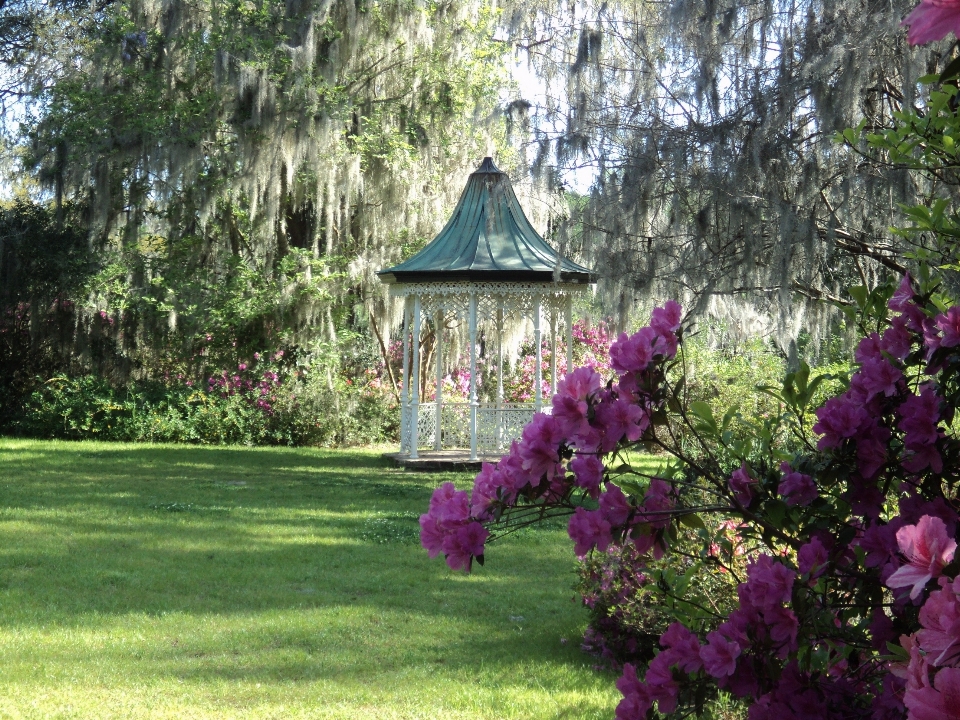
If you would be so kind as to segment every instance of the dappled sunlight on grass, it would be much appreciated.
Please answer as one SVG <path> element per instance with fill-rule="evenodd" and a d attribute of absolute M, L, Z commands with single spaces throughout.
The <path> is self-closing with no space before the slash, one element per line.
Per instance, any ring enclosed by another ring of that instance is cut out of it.
<path fill-rule="evenodd" d="M 463 473 L 420 474 L 400 471 L 371 451 L 342 452 L 267 448 L 221 448 L 0 440 L 0 679 L 0 717 L 153 718 L 610 718 L 617 700 L 611 677 L 595 673 L 577 648 L 585 617 L 573 600 L 574 561 L 562 524 L 507 538 L 488 547 L 487 564 L 470 575 L 454 574 L 419 548 L 417 520 L 436 485 L 449 479 L 466 488 L 471 478 Z"/>

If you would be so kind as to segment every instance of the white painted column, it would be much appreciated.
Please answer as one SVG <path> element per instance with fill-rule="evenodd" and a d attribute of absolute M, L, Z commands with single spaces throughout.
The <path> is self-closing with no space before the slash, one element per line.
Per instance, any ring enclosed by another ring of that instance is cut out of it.
<path fill-rule="evenodd" d="M 496 421 L 496 442 L 498 450 L 503 450 L 504 446 L 503 427 L 506 413 L 503 407 L 504 401 L 503 372 L 503 362 L 504 358 L 503 347 L 503 334 L 504 326 L 503 309 L 502 305 L 498 308 L 497 317 L 497 337 L 498 355 L 497 378 L 497 397 L 495 423 Z"/>
<path fill-rule="evenodd" d="M 498 405 L 502 405 L 504 401 L 503 372 L 504 355 L 503 348 L 503 336 L 504 326 L 503 307 L 498 309 L 497 323 L 498 341 L 498 378 L 497 395 Z"/>
<path fill-rule="evenodd" d="M 542 390 L 542 344 L 541 321 L 541 298 L 538 294 L 535 299 L 533 313 L 535 340 L 535 374 L 534 378 L 535 388 L 535 412 L 539 412 L 542 408 L 543 403 Z"/>
<path fill-rule="evenodd" d="M 553 397 L 557 392 L 557 319 L 557 310 L 555 306 L 551 304 L 550 314 L 551 350 L 551 403 Z"/>
<path fill-rule="evenodd" d="M 443 310 L 438 310 L 436 316 L 436 384 L 435 397 L 436 407 L 435 430 L 435 439 L 434 448 L 439 452 L 442 448 L 441 440 L 442 424 L 442 389 L 443 377 L 442 344 L 443 314 Z"/>
<path fill-rule="evenodd" d="M 566 332 L 566 338 L 567 374 L 573 372 L 573 334 L 572 329 L 573 325 L 572 318 L 572 306 L 573 298 L 572 294 L 568 294 L 566 298 L 565 318 Z"/>
<path fill-rule="evenodd" d="M 409 452 L 409 442 L 410 432 L 409 425 L 411 408 L 410 403 L 411 394 L 409 381 L 410 375 L 410 328 L 411 298 L 407 295 L 404 299 L 403 318 L 403 352 L 401 414 L 401 426 L 400 430 L 401 444 L 401 452 Z"/>
<path fill-rule="evenodd" d="M 474 292 L 469 299 L 469 332 L 470 354 L 470 429 L 471 437 L 470 460 L 475 462 L 478 458 L 477 420 L 478 410 L 478 398 L 476 374 L 477 368 L 477 313 L 478 297 Z"/>
<path fill-rule="evenodd" d="M 414 299 L 413 322 L 413 331 L 411 341 L 412 360 L 411 385 L 412 393 L 411 398 L 410 443 L 410 459 L 418 459 L 418 422 L 420 398 L 419 388 L 420 370 L 420 348 L 421 318 L 421 300 L 419 295 L 415 295 Z"/>

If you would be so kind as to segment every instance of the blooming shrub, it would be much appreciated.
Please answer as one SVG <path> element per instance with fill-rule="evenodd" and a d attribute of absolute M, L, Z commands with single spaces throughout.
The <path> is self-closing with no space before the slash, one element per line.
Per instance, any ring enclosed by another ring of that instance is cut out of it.
<path fill-rule="evenodd" d="M 676 552 L 681 531 L 700 538 L 696 558 L 729 575 L 737 589 L 731 609 L 678 602 L 689 586 L 688 574 L 660 575 L 653 586 L 660 597 L 672 600 L 673 622 L 659 635 L 659 647 L 649 662 L 624 664 L 617 720 L 647 718 L 652 712 L 697 714 L 721 689 L 749 702 L 749 718 L 954 718 L 960 686 L 960 586 L 954 561 L 958 525 L 956 487 L 960 448 L 952 425 L 960 394 L 960 308 L 947 307 L 932 281 L 918 284 L 906 277 L 899 287 L 857 292 L 864 336 L 856 351 L 856 370 L 845 390 L 813 412 L 816 445 L 806 433 L 818 384 L 804 365 L 774 392 L 781 404 L 779 414 L 765 419 L 743 418 L 754 430 L 747 438 L 729 432 L 735 412 L 718 419 L 706 403 L 686 403 L 682 383 L 667 380 L 682 358 L 681 308 L 674 302 L 655 310 L 649 326 L 614 341 L 609 356 L 617 378 L 605 383 L 591 367 L 578 368 L 559 383 L 551 415 L 537 415 L 503 460 L 483 467 L 470 494 L 448 484 L 437 490 L 421 520 L 421 541 L 432 557 L 443 553 L 451 568 L 469 570 L 474 559 L 483 563 L 486 541 L 519 525 L 558 514 L 570 515 L 568 532 L 579 556 L 629 547 L 650 566 Z M 625 451 L 640 444 L 669 452 L 676 460 L 664 477 L 651 477 L 632 469 Z M 736 549 L 719 541 L 713 518 L 734 524 L 749 553 L 736 562 Z"/>
<path fill-rule="evenodd" d="M 363 376 L 355 382 L 317 363 L 301 366 L 280 351 L 255 353 L 251 358 L 228 369 L 220 369 L 197 382 L 178 374 L 160 381 L 139 381 L 120 388 L 93 374 L 77 377 L 59 376 L 41 384 L 28 398 L 25 412 L 13 428 L 18 433 L 40 437 L 213 444 L 351 445 L 386 441 L 396 437 L 398 413 L 378 375 Z"/>

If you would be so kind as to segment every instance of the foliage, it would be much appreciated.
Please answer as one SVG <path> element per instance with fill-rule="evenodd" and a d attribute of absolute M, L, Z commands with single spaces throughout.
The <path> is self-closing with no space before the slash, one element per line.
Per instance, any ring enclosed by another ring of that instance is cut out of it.
<path fill-rule="evenodd" d="M 10 425 L 13 431 L 35 437 L 213 444 L 271 445 L 359 445 L 395 440 L 398 411 L 376 375 L 358 383 L 321 360 L 296 363 L 284 360 L 284 351 L 255 353 L 251 361 L 210 374 L 206 381 L 197 383 L 181 375 L 164 381 L 135 381 L 117 388 L 99 376 L 53 377 L 31 394 L 19 419 Z"/>
<path fill-rule="evenodd" d="M 22 410 L 22 399 L 31 390 L 35 376 L 49 377 L 73 367 L 77 319 L 74 299 L 83 293 L 86 281 L 98 266 L 89 248 L 76 208 L 64 207 L 60 216 L 44 207 L 21 199 L 0 208 L 0 427 Z M 105 351 L 100 333 L 91 332 L 83 349 L 86 353 Z"/>
<path fill-rule="evenodd" d="M 395 312 L 373 272 L 419 247 L 435 230 L 460 189 L 448 179 L 471 168 L 483 154 L 502 145 L 502 123 L 492 109 L 505 78 L 500 60 L 504 45 L 491 37 L 499 13 L 483 1 L 419 6 L 397 0 L 369 4 L 232 0 L 198 5 L 177 0 L 171 3 L 107 2 L 92 8 L 84 3 L 6 3 L 0 6 L 0 62 L 6 70 L 0 102 L 19 106 L 21 171 L 41 181 L 43 212 L 53 217 L 74 206 L 77 230 L 94 251 L 94 266 L 57 291 L 74 306 L 74 332 L 60 339 L 73 367 L 118 381 L 180 373 L 202 375 L 204 365 L 233 364 L 264 347 L 309 348 L 317 341 L 332 343 L 370 317 L 389 335 Z M 4 266 L 5 276 L 21 284 L 29 280 L 12 276 L 30 269 L 15 263 Z M 114 321 L 104 326 L 96 320 L 104 313 Z M 506 149 L 500 162 L 512 164 Z"/>
<path fill-rule="evenodd" d="M 786 2 L 743 1 L 653 3 L 629 0 L 573 4 L 526 3 L 513 9 L 508 27 L 521 55 L 535 70 L 539 83 L 524 89 L 510 108 L 518 140 L 525 140 L 541 174 L 563 187 L 591 185 L 582 203 L 571 206 L 570 235 L 581 234 L 591 265 L 599 270 L 606 311 L 618 314 L 624 326 L 641 304 L 671 298 L 733 322 L 754 321 L 775 335 L 784 351 L 804 327 L 815 335 L 831 332 L 831 300 L 841 300 L 848 285 L 877 283 L 902 271 L 905 243 L 888 229 L 897 222 L 896 202 L 913 204 L 926 195 L 930 185 L 896 165 L 860 161 L 855 152 L 831 144 L 831 135 L 863 120 L 871 127 L 889 126 L 898 111 L 925 116 L 924 99 L 916 87 L 917 76 L 946 59 L 938 48 L 909 49 L 897 22 L 913 3 L 851 0 Z"/>

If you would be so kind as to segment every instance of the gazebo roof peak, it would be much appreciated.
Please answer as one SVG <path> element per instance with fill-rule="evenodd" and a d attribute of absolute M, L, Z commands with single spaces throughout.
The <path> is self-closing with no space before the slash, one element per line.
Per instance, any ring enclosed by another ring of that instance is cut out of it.
<path fill-rule="evenodd" d="M 507 175 L 496 167 L 491 157 L 486 157 L 469 178 L 459 201 L 446 225 L 434 239 L 418 253 L 399 265 L 378 272 L 380 279 L 386 283 L 477 282 L 552 282 L 558 269 L 560 282 L 589 285 L 597 280 L 594 272 L 562 256 L 539 235 L 524 214 Z"/>

